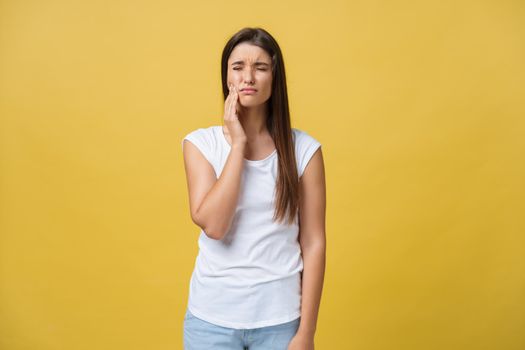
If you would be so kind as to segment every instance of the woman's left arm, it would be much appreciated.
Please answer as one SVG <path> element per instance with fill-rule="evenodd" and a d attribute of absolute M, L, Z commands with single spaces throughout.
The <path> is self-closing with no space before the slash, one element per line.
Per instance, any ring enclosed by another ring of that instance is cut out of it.
<path fill-rule="evenodd" d="M 326 204 L 326 194 L 325 175 L 323 157 L 320 147 L 311 158 L 301 178 L 300 184 L 299 223 L 299 241 L 301 246 L 303 261 L 301 309 L 301 318 L 299 328 L 295 336 L 290 343 L 288 349 L 313 349 L 317 320 L 324 279 L 326 252 L 325 222 Z"/>

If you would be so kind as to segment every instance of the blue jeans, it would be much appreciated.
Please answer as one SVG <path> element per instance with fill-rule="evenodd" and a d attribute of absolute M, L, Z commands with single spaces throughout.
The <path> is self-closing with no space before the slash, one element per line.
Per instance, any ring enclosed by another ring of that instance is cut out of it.
<path fill-rule="evenodd" d="M 184 320 L 184 350 L 206 350 L 210 349 L 217 350 L 286 350 L 291 340 L 295 335 L 298 329 L 300 321 L 300 317 L 295 320 L 281 324 L 253 329 L 236 329 L 219 326 L 200 319 L 191 314 L 187 308 Z"/>

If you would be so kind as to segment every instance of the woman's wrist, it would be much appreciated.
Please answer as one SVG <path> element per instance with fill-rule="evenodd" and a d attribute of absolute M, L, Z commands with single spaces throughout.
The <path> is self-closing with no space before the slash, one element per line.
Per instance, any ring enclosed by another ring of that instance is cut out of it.
<path fill-rule="evenodd" d="M 296 334 L 300 336 L 309 337 L 313 338 L 315 335 L 315 329 L 303 327 L 299 326 L 298 330 L 297 330 Z"/>

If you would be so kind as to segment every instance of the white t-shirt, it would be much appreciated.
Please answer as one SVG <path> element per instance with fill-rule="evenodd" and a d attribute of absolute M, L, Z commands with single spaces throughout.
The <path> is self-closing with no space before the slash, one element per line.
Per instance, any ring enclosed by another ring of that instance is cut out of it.
<path fill-rule="evenodd" d="M 249 329 L 269 326 L 289 322 L 301 316 L 301 275 L 303 264 L 298 237 L 299 230 L 297 214 L 293 225 L 272 222 L 274 210 L 274 192 L 278 173 L 277 150 L 262 160 L 244 160 L 244 165 L 238 202 L 231 228 L 221 240 L 210 239 L 201 228 L 198 242 L 199 250 L 190 282 L 188 306 L 189 311 L 198 318 L 220 326 L 238 329 Z M 183 137 L 195 145 L 214 168 L 217 179 L 220 176 L 231 148 L 225 136 L 221 125 L 196 129 Z M 322 144 L 305 132 L 292 128 L 299 176 L 303 174 L 305 168 L 314 153 Z"/>

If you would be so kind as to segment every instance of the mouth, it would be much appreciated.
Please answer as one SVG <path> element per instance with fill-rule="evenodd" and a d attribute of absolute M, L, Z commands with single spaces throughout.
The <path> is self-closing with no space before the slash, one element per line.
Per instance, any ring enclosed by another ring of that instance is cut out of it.
<path fill-rule="evenodd" d="M 256 89 L 244 88 L 246 89 L 241 89 L 241 93 L 242 92 L 245 94 L 253 94 L 257 92 L 257 90 Z"/>

